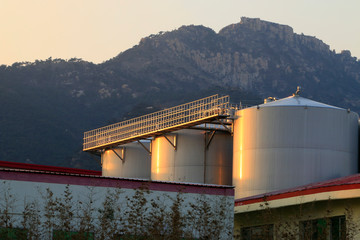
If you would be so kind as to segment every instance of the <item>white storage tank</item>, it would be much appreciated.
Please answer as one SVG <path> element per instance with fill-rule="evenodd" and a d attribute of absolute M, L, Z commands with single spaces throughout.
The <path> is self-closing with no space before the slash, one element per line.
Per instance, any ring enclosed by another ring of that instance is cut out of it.
<path fill-rule="evenodd" d="M 205 167 L 205 183 L 223 185 L 232 185 L 232 166 L 233 140 L 231 134 L 227 132 L 216 132 L 209 145 L 205 152 L 206 156 Z M 210 137 L 210 133 L 208 133 L 208 138 Z"/>
<path fill-rule="evenodd" d="M 357 173 L 358 165 L 358 115 L 347 110 L 313 101 L 299 96 L 295 95 L 284 99 L 237 111 L 235 115 L 234 126 L 233 169 L 233 183 L 235 187 L 235 195 L 236 199 L 312 183 Z"/>
<path fill-rule="evenodd" d="M 110 177 L 131 178 L 150 179 L 151 158 L 150 154 L 146 150 L 140 143 L 136 142 L 132 142 L 124 145 L 119 146 L 118 148 L 107 150 L 101 154 L 102 168 L 102 175 L 105 176 Z M 150 141 L 145 141 L 141 143 L 148 149 L 150 149 Z"/>
<path fill-rule="evenodd" d="M 227 185 L 232 185 L 232 137 L 228 132 L 216 131 L 211 139 L 211 134 L 203 130 L 185 129 L 161 136 L 156 137 L 152 143 L 151 180 L 185 182 Z"/>

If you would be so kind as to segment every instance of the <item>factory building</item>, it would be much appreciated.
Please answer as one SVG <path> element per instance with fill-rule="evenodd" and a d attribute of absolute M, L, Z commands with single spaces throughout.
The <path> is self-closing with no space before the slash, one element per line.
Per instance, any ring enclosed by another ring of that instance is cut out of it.
<path fill-rule="evenodd" d="M 357 174 L 349 176 L 306 185 L 298 187 L 266 193 L 235 200 L 235 212 L 234 227 L 235 231 L 234 235 L 241 239 L 360 239 L 360 174 Z"/>
<path fill-rule="evenodd" d="M 145 179 L 104 177 L 100 172 L 77 169 L 52 167 L 29 164 L 13 163 L 0 161 L 0 239 L 157 239 L 186 238 L 231 239 L 233 227 L 234 190 L 231 186 L 209 185 L 188 183 L 157 181 L 150 181 Z"/>
<path fill-rule="evenodd" d="M 158 206 L 154 199 L 161 199 L 165 209 L 173 210 L 179 193 L 182 195 L 180 216 L 189 216 L 182 218 L 181 237 L 208 239 L 314 239 L 321 235 L 326 239 L 341 239 L 352 234 L 360 237 L 354 229 L 359 229 L 351 223 L 360 220 L 358 200 L 359 202 L 358 147 L 359 116 L 349 110 L 317 102 L 301 97 L 298 91 L 290 97 L 278 100 L 270 98 L 260 105 L 244 108 L 232 105 L 228 96 L 213 96 L 89 131 L 84 133 L 84 151 L 97 155 L 101 158 L 102 172 L 89 173 L 34 169 L 2 168 L 0 176 L 7 184 L 14 185 L 20 198 L 36 199 L 29 189 L 49 189 L 61 197 L 69 185 L 78 194 L 74 202 L 83 202 L 81 193 L 90 187 L 101 193 L 96 209 L 103 209 L 101 203 L 105 203 L 109 192 L 121 190 L 119 201 L 126 205 L 127 217 L 132 216 L 130 199 L 141 192 L 150 206 Z M 196 215 L 198 219 L 197 225 L 210 226 L 210 221 L 220 223 L 223 228 L 209 227 L 218 231 L 209 235 L 211 231 L 192 227 Z M 204 212 L 198 211 L 206 206 L 208 210 L 208 222 L 201 222 Z M 130 233 L 119 229 L 120 236 L 141 236 L 138 232 Z M 168 218 L 162 228 L 162 235 L 172 227 Z M 326 215 L 322 214 L 324 209 L 330 212 Z M 151 216 L 152 211 L 145 212 Z M 326 226 L 320 229 L 319 224 Z M 102 221 L 97 220 L 100 227 Z"/>

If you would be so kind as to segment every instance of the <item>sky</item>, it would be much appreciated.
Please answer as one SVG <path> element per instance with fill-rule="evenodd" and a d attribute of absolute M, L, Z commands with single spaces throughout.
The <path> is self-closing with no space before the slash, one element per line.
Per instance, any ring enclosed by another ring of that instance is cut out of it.
<path fill-rule="evenodd" d="M 67 0 L 0 0 L 0 64 L 10 65 L 16 62 L 21 62 L 60 58 L 64 59 L 79 58 L 96 63 L 101 63 L 138 44 L 141 38 L 163 31 L 172 31 L 184 25 L 201 25 L 211 28 L 217 32 L 227 25 L 239 22 L 242 16 L 260 19 L 291 26 L 295 33 L 308 35 L 317 37 L 327 44 L 338 53 L 344 50 L 350 50 L 353 56 L 360 58 L 360 0 L 212 0 Z"/>

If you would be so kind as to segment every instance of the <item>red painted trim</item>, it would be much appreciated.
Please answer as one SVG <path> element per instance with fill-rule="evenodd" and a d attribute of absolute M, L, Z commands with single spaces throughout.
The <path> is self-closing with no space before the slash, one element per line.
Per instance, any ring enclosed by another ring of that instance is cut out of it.
<path fill-rule="evenodd" d="M 357 184 L 347 184 L 330 186 L 317 188 L 300 190 L 300 191 L 281 193 L 283 194 L 271 195 L 269 196 L 263 195 L 256 198 L 246 200 L 235 200 L 235 206 L 239 206 L 268 201 L 283 199 L 292 197 L 296 197 L 306 195 L 316 194 L 318 193 L 329 192 L 345 190 L 360 189 L 360 183 L 355 183 Z"/>
<path fill-rule="evenodd" d="M 32 164 L 24 163 L 20 163 L 4 161 L 0 161 L 0 167 L 3 168 L 20 169 L 33 170 L 42 171 L 55 172 L 68 173 L 75 174 L 92 175 L 101 176 L 103 172 L 99 171 L 90 170 L 73 168 L 61 167 L 50 166 L 44 165 Z"/>
<path fill-rule="evenodd" d="M 174 183 L 166 182 L 159 182 L 137 179 L 132 179 L 112 178 L 95 176 L 73 175 L 67 175 L 60 173 L 36 172 L 6 169 L 0 169 L 0 179 L 5 180 L 9 180 L 33 182 L 65 184 L 86 186 L 103 187 L 112 187 L 130 189 L 135 189 L 146 186 L 151 190 L 158 191 L 191 193 L 215 195 L 234 196 L 234 188 L 230 186 L 203 185 L 201 184 Z"/>

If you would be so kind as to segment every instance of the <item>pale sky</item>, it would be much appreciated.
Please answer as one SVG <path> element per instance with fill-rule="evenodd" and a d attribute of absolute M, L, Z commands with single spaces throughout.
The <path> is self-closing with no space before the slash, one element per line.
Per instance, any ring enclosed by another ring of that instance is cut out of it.
<path fill-rule="evenodd" d="M 337 52 L 345 49 L 350 50 L 353 56 L 360 58 L 360 0 L 212 0 L 67 0 L 0 0 L 0 64 L 10 65 L 15 62 L 44 60 L 50 57 L 55 58 L 69 59 L 74 57 L 97 63 L 101 63 L 138 44 L 141 38 L 163 31 L 172 31 L 183 25 L 203 25 L 211 28 L 217 32 L 222 28 L 230 24 L 239 22 L 242 16 L 256 18 L 291 26 L 296 33 L 314 36 L 322 40 Z"/>

